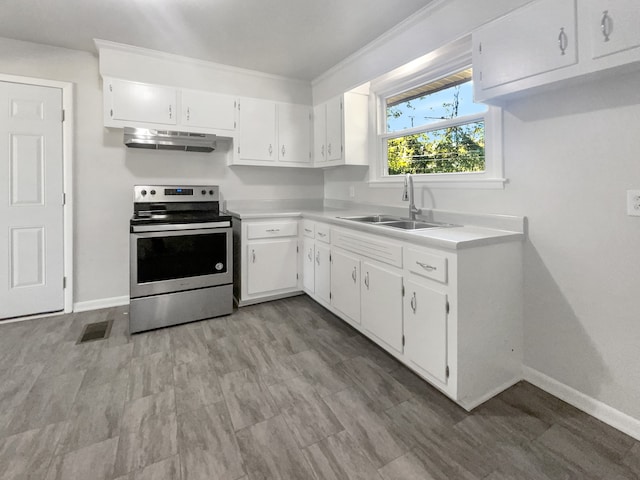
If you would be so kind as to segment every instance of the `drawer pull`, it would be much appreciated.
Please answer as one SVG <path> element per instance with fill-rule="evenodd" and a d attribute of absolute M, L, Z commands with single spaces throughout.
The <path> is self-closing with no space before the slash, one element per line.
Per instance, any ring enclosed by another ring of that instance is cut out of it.
<path fill-rule="evenodd" d="M 265 231 L 270 232 L 279 232 L 280 230 L 281 229 L 273 228 L 272 229 L 268 229 Z"/>
<path fill-rule="evenodd" d="M 412 299 L 411 297 L 410 305 L 412 309 L 412 310 L 415 314 L 417 307 L 417 303 L 416 292 L 413 292 Z"/>
<path fill-rule="evenodd" d="M 366 286 L 368 290 L 369 288 L 369 272 L 366 272 L 365 278 L 364 280 L 365 286 Z"/>
<path fill-rule="evenodd" d="M 312 231 L 312 230 L 307 228 L 303 229 L 306 231 L 304 232 L 311 233 Z"/>
<path fill-rule="evenodd" d="M 311 263 L 313 260 L 313 253 L 312 255 L 313 250 L 311 247 L 308 254 L 308 258 Z"/>
<path fill-rule="evenodd" d="M 352 272 L 352 275 L 351 275 L 354 282 L 355 283 L 357 279 L 356 268 L 355 266 Z"/>
<path fill-rule="evenodd" d="M 437 267 L 427 264 L 417 261 L 416 260 L 416 264 L 428 271 L 433 271 L 437 270 Z"/>
<path fill-rule="evenodd" d="M 328 235 L 326 234 L 321 232 L 317 232 L 317 234 L 321 237 L 325 237 Z"/>

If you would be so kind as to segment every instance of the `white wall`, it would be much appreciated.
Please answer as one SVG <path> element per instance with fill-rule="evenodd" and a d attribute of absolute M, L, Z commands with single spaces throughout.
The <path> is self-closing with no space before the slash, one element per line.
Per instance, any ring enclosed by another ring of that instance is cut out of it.
<path fill-rule="evenodd" d="M 635 73 L 514 101 L 506 107 L 504 122 L 504 149 L 505 173 L 510 182 L 502 190 L 425 189 L 420 192 L 421 206 L 448 210 L 523 215 L 529 218 L 529 238 L 525 246 L 525 364 L 587 395 L 640 420 L 640 238 L 640 218 L 626 216 L 625 189 L 640 188 L 640 161 L 637 145 L 637 135 L 640 122 L 640 74 Z M 325 197 L 349 200 L 348 188 L 355 185 L 356 201 L 406 206 L 400 199 L 401 188 L 372 188 L 365 182 L 369 175 L 360 168 L 326 170 L 325 176 Z M 368 69 L 373 52 L 336 70 L 332 76 L 321 80 L 321 96 L 331 96 L 339 91 L 329 92 L 326 87 L 353 83 L 354 72 Z M 449 6 L 452 18 L 437 15 L 437 26 L 425 19 L 414 40 L 422 39 L 424 45 L 436 45 L 436 40 L 423 38 L 440 24 L 454 25 L 453 11 L 465 2 L 453 1 Z M 397 66 L 393 61 L 380 57 L 375 69 L 378 75 Z"/>
<path fill-rule="evenodd" d="M 198 182 L 219 184 L 224 199 L 239 199 L 323 198 L 323 172 L 295 169 L 278 169 L 226 166 L 226 151 L 230 146 L 220 141 L 218 150 L 211 154 L 172 152 L 155 152 L 126 149 L 122 144 L 122 131 L 104 129 L 102 121 L 102 84 L 99 73 L 97 57 L 89 53 L 0 38 L 0 73 L 74 82 L 75 86 L 75 159 L 74 168 L 75 224 L 74 243 L 75 285 L 74 302 L 82 302 L 128 295 L 129 253 L 128 223 L 132 213 L 132 186 L 139 183 Z"/>

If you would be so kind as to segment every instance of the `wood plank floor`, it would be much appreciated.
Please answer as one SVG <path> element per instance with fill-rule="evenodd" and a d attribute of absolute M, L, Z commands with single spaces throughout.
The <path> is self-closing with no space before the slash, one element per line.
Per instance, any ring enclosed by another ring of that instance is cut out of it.
<path fill-rule="evenodd" d="M 367 480 L 532 479 L 640 479 L 640 443 L 523 381 L 469 414 L 422 381 L 379 348 L 305 296 L 241 308 L 230 316 L 129 336 L 127 310 L 123 307 L 0 325 L 0 477 L 4 480 L 163 480 L 356 479 Z M 76 345 L 85 323 L 114 319 L 110 339 Z"/>

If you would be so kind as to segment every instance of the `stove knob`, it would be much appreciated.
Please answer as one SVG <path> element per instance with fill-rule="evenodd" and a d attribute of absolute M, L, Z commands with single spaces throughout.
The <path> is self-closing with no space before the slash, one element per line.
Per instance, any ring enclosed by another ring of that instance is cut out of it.
<path fill-rule="evenodd" d="M 155 190 L 151 190 L 150 193 L 151 195 L 155 195 L 156 193 L 156 191 Z"/>
<path fill-rule="evenodd" d="M 211 189 L 209 192 L 210 195 L 213 195 L 214 193 L 213 189 L 212 191 Z"/>
<path fill-rule="evenodd" d="M 147 191 L 143 189 L 141 192 L 142 196 L 146 196 L 147 192 Z"/>
<path fill-rule="evenodd" d="M 201 192 L 202 195 L 205 195 L 206 194 L 206 190 L 203 189 Z"/>

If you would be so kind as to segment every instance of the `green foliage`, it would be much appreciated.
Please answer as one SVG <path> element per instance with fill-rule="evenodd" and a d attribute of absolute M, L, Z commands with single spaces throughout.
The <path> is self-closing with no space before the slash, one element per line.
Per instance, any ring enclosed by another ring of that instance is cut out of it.
<path fill-rule="evenodd" d="M 474 123 L 428 132 L 397 137 L 388 140 L 388 166 L 390 175 L 395 175 L 408 173 L 419 174 L 461 172 L 484 172 L 485 164 L 484 131 L 484 122 L 474 122 Z"/>

